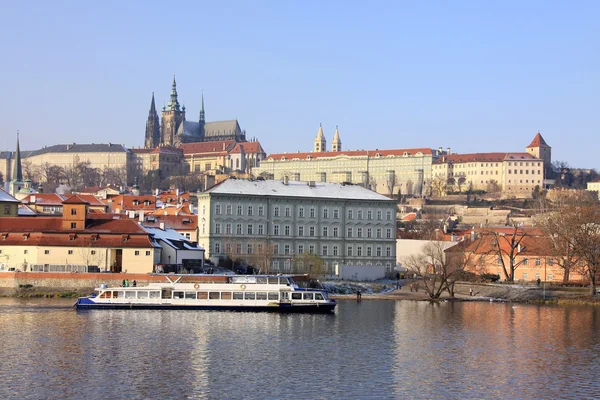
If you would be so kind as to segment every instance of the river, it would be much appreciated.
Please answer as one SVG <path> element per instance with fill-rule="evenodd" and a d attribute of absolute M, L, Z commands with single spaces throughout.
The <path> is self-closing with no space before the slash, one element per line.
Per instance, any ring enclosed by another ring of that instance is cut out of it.
<path fill-rule="evenodd" d="M 71 306 L 74 300 L 22 299 L 0 299 L 0 358 L 1 372 L 0 399 L 401 399 L 600 398 L 600 308 L 588 306 L 542 306 L 502 303 L 471 302 L 431 304 L 427 302 L 381 300 L 342 300 L 333 315 L 284 315 L 260 313 L 177 311 L 109 310 L 76 311 Z"/>

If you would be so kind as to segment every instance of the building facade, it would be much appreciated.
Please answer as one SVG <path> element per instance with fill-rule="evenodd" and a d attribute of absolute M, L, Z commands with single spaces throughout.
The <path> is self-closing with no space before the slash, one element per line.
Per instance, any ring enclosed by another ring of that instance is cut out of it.
<path fill-rule="evenodd" d="M 395 263 L 395 218 L 396 206 L 395 201 L 357 185 L 316 182 L 229 179 L 198 195 L 198 241 L 213 261 L 226 257 L 245 260 L 252 265 L 258 256 L 268 258 L 270 270 L 274 272 L 292 272 L 296 262 L 306 254 L 316 255 L 323 259 L 327 273 L 333 274 L 337 265 L 385 265 L 390 271 Z"/>
<path fill-rule="evenodd" d="M 184 157 L 185 170 L 194 174 L 221 174 L 235 172 L 248 173 L 252 168 L 260 166 L 261 161 L 266 158 L 266 154 L 258 141 L 242 142 L 237 142 L 233 140 L 226 140 L 224 141 L 216 141 L 197 143 L 191 143 L 180 145 L 183 151 Z"/>

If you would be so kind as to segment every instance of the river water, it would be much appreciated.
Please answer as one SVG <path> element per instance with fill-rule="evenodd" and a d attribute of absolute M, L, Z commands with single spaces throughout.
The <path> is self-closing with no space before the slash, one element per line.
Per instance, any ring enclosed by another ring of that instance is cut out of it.
<path fill-rule="evenodd" d="M 474 302 L 432 304 L 425 302 L 374 300 L 342 300 L 333 315 L 285 315 L 257 313 L 178 311 L 104 310 L 77 311 L 71 308 L 72 300 L 46 300 L 0 299 L 0 381 L 0 399 L 379 399 L 582 398 L 600 398 L 600 308 L 583 306 L 573 307 Z"/>

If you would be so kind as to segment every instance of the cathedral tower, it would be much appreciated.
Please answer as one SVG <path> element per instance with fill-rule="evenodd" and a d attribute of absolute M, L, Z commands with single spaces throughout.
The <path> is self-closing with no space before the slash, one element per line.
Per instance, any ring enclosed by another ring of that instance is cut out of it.
<path fill-rule="evenodd" d="M 160 145 L 169 146 L 179 145 L 177 136 L 177 132 L 180 126 L 185 120 L 185 107 L 181 108 L 178 99 L 175 76 L 174 75 L 169 103 L 162 109 L 162 123 L 160 133 Z"/>
<path fill-rule="evenodd" d="M 321 123 L 316 137 L 314 141 L 314 152 L 325 152 L 326 150 L 326 141 L 325 137 L 323 133 L 322 125 Z"/>
<path fill-rule="evenodd" d="M 200 135 L 203 140 L 205 136 L 205 115 L 204 102 L 203 93 L 202 95 L 201 108 L 199 116 L 199 135 Z"/>
<path fill-rule="evenodd" d="M 146 124 L 145 139 L 144 148 L 153 148 L 157 147 L 160 142 L 160 124 L 158 115 L 156 110 L 154 92 L 152 95 L 151 105 L 148 117 Z"/>
<path fill-rule="evenodd" d="M 332 152 L 338 152 L 342 151 L 342 144 L 339 133 L 338 127 L 336 124 L 336 128 L 333 140 L 332 141 Z"/>

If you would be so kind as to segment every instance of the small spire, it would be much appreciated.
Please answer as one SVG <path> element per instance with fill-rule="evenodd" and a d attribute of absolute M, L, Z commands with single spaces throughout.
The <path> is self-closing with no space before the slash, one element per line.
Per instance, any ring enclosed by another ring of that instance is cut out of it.
<path fill-rule="evenodd" d="M 200 112 L 199 119 L 201 123 L 205 122 L 205 117 L 204 100 L 203 93 L 202 91 L 201 102 L 201 108 Z"/>
<path fill-rule="evenodd" d="M 167 108 L 171 111 L 179 111 L 180 107 L 177 97 L 178 97 L 176 86 L 176 83 L 175 74 L 173 78 L 172 88 L 170 96 L 170 100 L 168 104 L 167 103 Z"/>
<path fill-rule="evenodd" d="M 19 132 L 17 129 L 17 138 L 15 154 L 14 163 L 14 167 L 12 179 L 14 181 L 23 181 L 22 168 L 20 151 L 19 138 Z"/>

